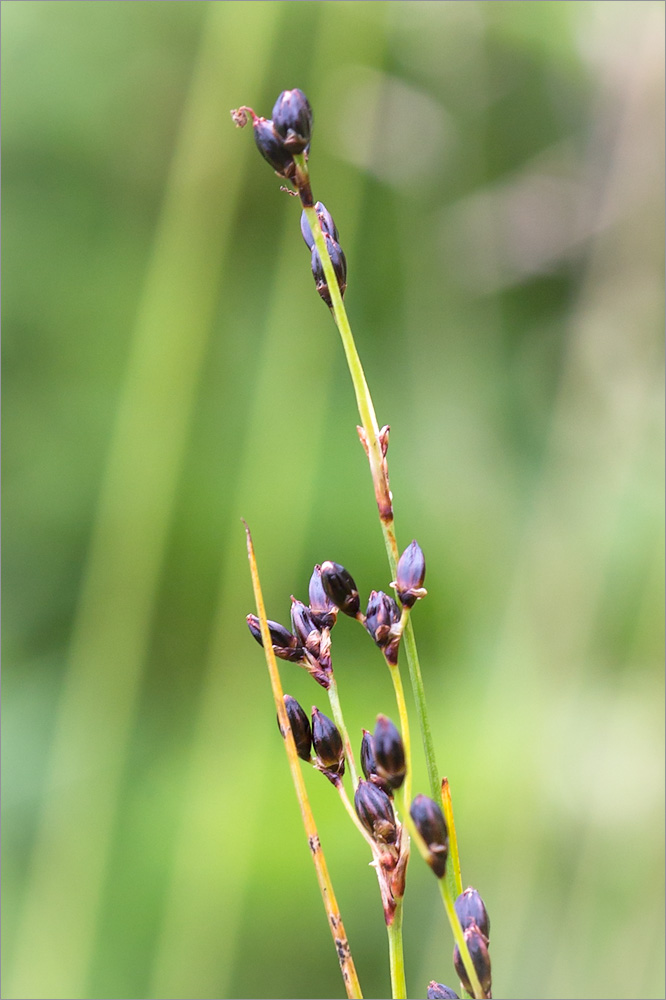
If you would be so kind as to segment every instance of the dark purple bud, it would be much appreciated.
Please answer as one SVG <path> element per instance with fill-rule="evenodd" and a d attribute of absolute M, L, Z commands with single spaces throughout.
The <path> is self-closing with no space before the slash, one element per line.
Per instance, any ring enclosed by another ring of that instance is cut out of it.
<path fill-rule="evenodd" d="M 344 752 L 342 738 L 334 722 L 313 706 L 312 711 L 312 736 L 314 748 L 320 763 L 324 769 L 330 770 L 339 775 L 344 774 Z"/>
<path fill-rule="evenodd" d="M 289 695 L 285 694 L 284 701 L 298 756 L 304 760 L 310 761 L 312 740 L 311 728 L 309 720 L 305 712 L 297 700 Z M 278 716 L 278 727 L 282 733 L 280 722 Z"/>
<path fill-rule="evenodd" d="M 431 981 L 427 988 L 427 1000 L 459 1000 L 458 995 L 451 989 L 443 984 Z"/>
<path fill-rule="evenodd" d="M 410 815 L 419 834 L 425 843 L 429 853 L 428 863 L 437 877 L 442 878 L 445 873 L 448 850 L 448 833 L 444 815 L 436 802 L 424 795 L 418 795 L 413 799 L 410 809 Z"/>
<path fill-rule="evenodd" d="M 326 560 L 321 566 L 321 581 L 325 592 L 329 599 L 344 613 L 352 617 L 357 617 L 360 609 L 360 602 L 357 587 L 352 577 L 342 565 Z"/>
<path fill-rule="evenodd" d="M 425 561 L 423 553 L 418 543 L 414 540 L 401 555 L 398 565 L 395 584 L 398 596 L 404 606 L 411 608 L 417 600 L 425 596 L 427 591 L 422 587 L 425 575 Z"/>
<path fill-rule="evenodd" d="M 393 808 L 391 801 L 387 794 L 370 781 L 360 780 L 355 795 L 354 802 L 357 815 L 375 841 L 391 844 L 395 843 L 397 838 L 397 830 Z"/>
<path fill-rule="evenodd" d="M 478 927 L 473 922 L 463 933 L 470 953 L 470 957 L 485 996 L 491 992 L 491 964 L 486 939 Z M 474 992 L 462 960 L 458 946 L 454 945 L 453 958 L 454 966 L 461 981 L 467 992 L 474 996 Z"/>
<path fill-rule="evenodd" d="M 334 241 L 339 243 L 339 235 L 331 215 L 326 208 L 321 202 L 317 202 L 314 207 L 318 217 L 323 233 L 331 237 Z M 311 251 L 314 246 L 314 237 L 305 211 L 303 211 L 301 217 L 301 230 L 304 241 Z"/>
<path fill-rule="evenodd" d="M 311 108 L 305 95 L 300 89 L 282 91 L 273 108 L 273 121 L 276 132 L 283 138 L 286 148 L 293 153 L 302 153 L 310 142 L 313 123 L 313 116 Z"/>
<path fill-rule="evenodd" d="M 321 578 L 321 565 L 315 565 L 309 584 L 309 594 L 310 610 L 317 625 L 320 629 L 333 627 L 337 619 L 338 608 L 330 599 L 324 589 Z"/>
<path fill-rule="evenodd" d="M 326 243 L 337 280 L 341 296 L 343 297 L 346 290 L 346 280 L 347 268 L 345 255 L 338 243 L 325 234 Z M 333 307 L 321 260 L 317 249 L 313 245 L 311 256 L 311 266 L 313 275 L 318 293 L 330 308 Z"/>
<path fill-rule="evenodd" d="M 297 638 L 279 623 L 269 620 L 267 622 L 275 655 L 283 659 L 295 662 L 302 660 L 304 656 L 304 651 Z M 256 615 L 248 614 L 246 619 L 250 632 L 260 645 L 263 645 L 259 620 Z"/>
<path fill-rule="evenodd" d="M 380 648 L 384 648 L 391 638 L 391 628 L 399 622 L 401 615 L 397 604 L 393 598 L 381 591 L 377 592 L 373 590 L 370 595 L 367 607 L 365 626 L 375 642 Z"/>
<path fill-rule="evenodd" d="M 490 924 L 488 915 L 480 894 L 473 887 L 469 887 L 455 900 L 455 909 L 463 930 L 475 923 L 483 935 L 488 939 Z"/>
<path fill-rule="evenodd" d="M 395 790 L 403 784 L 406 772 L 405 754 L 402 738 L 397 728 L 389 718 L 380 714 L 377 718 L 374 733 L 374 749 L 377 773 Z"/>
<path fill-rule="evenodd" d="M 264 118 L 255 116 L 253 120 L 253 132 L 256 145 L 260 153 L 276 172 L 282 176 L 288 177 L 292 175 L 295 167 L 291 152 L 285 147 L 282 137 L 276 133 L 273 122 Z"/>
<path fill-rule="evenodd" d="M 306 648 L 316 659 L 319 655 L 321 642 L 321 633 L 316 624 L 309 608 L 292 597 L 291 618 L 293 630 L 300 644 Z"/>
<path fill-rule="evenodd" d="M 363 730 L 363 734 L 360 753 L 361 767 L 366 779 L 377 785 L 388 795 L 392 797 L 392 791 L 389 785 L 381 778 L 377 772 L 377 768 L 374 749 L 374 740 L 372 734 L 366 730 Z"/>

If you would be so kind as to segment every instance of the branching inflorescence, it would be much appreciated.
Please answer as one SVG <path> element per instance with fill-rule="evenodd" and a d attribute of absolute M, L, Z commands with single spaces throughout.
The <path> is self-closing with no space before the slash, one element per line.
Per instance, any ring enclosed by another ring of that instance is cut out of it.
<path fill-rule="evenodd" d="M 241 128 L 251 122 L 257 148 L 276 173 L 293 187 L 286 189 L 301 198 L 301 233 L 311 255 L 311 267 L 317 291 L 328 306 L 339 329 L 354 386 L 361 422 L 357 430 L 368 459 L 396 597 L 372 589 L 364 610 L 356 583 L 345 567 L 330 560 L 315 565 L 308 587 L 308 604 L 291 596 L 291 629 L 266 619 L 252 540 L 247 528 L 248 551 L 258 613 L 246 616 L 250 632 L 265 649 L 278 717 L 348 997 L 362 996 L 298 763 L 301 759 L 323 774 L 337 790 L 343 805 L 372 852 L 388 934 L 392 997 L 407 997 L 402 940 L 402 907 L 411 839 L 437 878 L 454 938 L 453 962 L 463 988 L 472 998 L 490 997 L 489 919 L 477 890 L 462 888 L 459 857 L 448 780 L 439 778 L 411 620 L 412 609 L 427 593 L 423 585 L 426 571 L 424 554 L 415 539 L 400 555 L 395 534 L 387 461 L 389 427 L 380 428 L 343 304 L 347 280 L 347 263 L 333 218 L 324 205 L 313 200 L 308 165 L 313 115 L 303 91 L 296 89 L 282 92 L 274 105 L 272 119 L 265 119 L 246 106 L 232 112 L 233 121 Z M 395 689 L 399 728 L 386 715 L 377 715 L 374 732 L 363 730 L 359 755 L 361 778 L 343 716 L 331 655 L 331 633 L 340 613 L 358 622 L 383 654 Z M 411 797 L 411 745 L 409 723 L 398 660 L 404 645 L 422 736 L 432 795 Z M 301 666 L 328 695 L 332 719 L 313 705 L 310 718 L 298 701 L 282 691 L 276 658 Z M 457 997 L 450 988 L 434 981 L 427 986 L 428 998 Z M 352 780 L 352 798 L 345 788 L 345 774 Z"/>

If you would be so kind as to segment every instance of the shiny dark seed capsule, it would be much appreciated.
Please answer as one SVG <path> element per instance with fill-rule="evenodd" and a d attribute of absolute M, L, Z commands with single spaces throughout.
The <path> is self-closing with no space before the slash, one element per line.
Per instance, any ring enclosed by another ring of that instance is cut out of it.
<path fill-rule="evenodd" d="M 325 769 L 333 771 L 341 776 L 344 772 L 344 752 L 342 739 L 339 731 L 332 720 L 326 716 L 313 706 L 312 711 L 312 736 L 315 752 L 321 764 Z"/>
<path fill-rule="evenodd" d="M 356 811 L 359 818 L 372 837 L 379 842 L 394 844 L 397 838 L 397 830 L 394 812 L 390 797 L 371 781 L 360 780 L 355 795 L 354 802 Z"/>
<path fill-rule="evenodd" d="M 366 779 L 379 787 L 388 795 L 392 797 L 392 790 L 389 784 L 382 779 L 377 772 L 377 768 L 374 750 L 374 740 L 372 735 L 368 730 L 363 730 L 363 734 L 360 755 L 361 767 Z"/>
<path fill-rule="evenodd" d="M 314 207 L 318 217 L 323 233 L 331 237 L 334 241 L 339 243 L 339 235 L 331 214 L 321 202 L 317 202 Z M 305 211 L 303 211 L 301 217 L 301 230 L 304 241 L 311 251 L 314 246 L 314 237 Z"/>
<path fill-rule="evenodd" d="M 426 567 L 424 555 L 418 543 L 414 540 L 401 555 L 398 565 L 395 584 L 398 595 L 403 605 L 411 608 L 417 600 L 425 596 L 427 592 L 423 587 Z"/>
<path fill-rule="evenodd" d="M 283 176 L 292 176 L 295 167 L 291 152 L 285 147 L 282 137 L 276 133 L 273 122 L 264 118 L 254 116 L 253 121 L 253 131 L 255 143 L 259 151 L 264 158 L 273 168 L 279 174 Z"/>
<path fill-rule="evenodd" d="M 315 565 L 309 584 L 309 594 L 310 610 L 317 625 L 320 629 L 333 627 L 337 619 L 338 609 L 325 592 L 321 579 L 321 565 Z"/>
<path fill-rule="evenodd" d="M 488 939 L 490 926 L 488 914 L 480 894 L 473 887 L 468 887 L 463 893 L 458 896 L 455 902 L 455 909 L 461 924 L 464 930 L 474 922 L 483 935 Z"/>
<path fill-rule="evenodd" d="M 328 597 L 342 612 L 352 617 L 356 617 L 360 609 L 360 601 L 358 591 L 354 580 L 345 568 L 341 565 L 327 560 L 321 566 L 321 582 Z"/>
<path fill-rule="evenodd" d="M 284 701 L 298 756 L 308 762 L 311 757 L 312 736 L 310 722 L 305 712 L 296 699 L 289 695 L 285 694 Z M 281 728 L 280 723 L 278 718 L 278 727 Z"/>
<path fill-rule="evenodd" d="M 389 718 L 381 714 L 377 716 L 373 742 L 377 773 L 395 790 L 403 784 L 406 772 L 405 754 L 402 738 L 397 728 Z"/>
<path fill-rule="evenodd" d="M 491 990 L 491 963 L 486 939 L 474 922 L 464 931 L 464 935 L 472 962 L 484 994 L 488 995 Z M 474 992 L 465 968 L 458 946 L 455 944 L 453 955 L 454 966 L 459 977 L 467 992 L 473 996 Z"/>
<path fill-rule="evenodd" d="M 427 991 L 427 1000 L 459 1000 L 458 995 L 446 985 L 432 981 L 428 984 Z"/>
<path fill-rule="evenodd" d="M 347 268 L 345 255 L 338 243 L 325 234 L 326 243 L 337 280 L 341 296 L 344 297 L 347 285 L 346 280 Z M 322 263 L 317 249 L 313 246 L 311 254 L 311 267 L 317 291 L 320 296 L 331 309 L 332 302 Z"/>
<path fill-rule="evenodd" d="M 304 651 L 297 638 L 279 623 L 269 620 L 267 622 L 271 637 L 273 649 L 277 657 L 294 662 L 298 662 L 304 658 Z M 250 614 L 246 618 L 250 632 L 259 644 L 263 646 L 260 624 L 257 616 Z"/>
<path fill-rule="evenodd" d="M 320 654 L 321 633 L 314 620 L 310 608 L 292 598 L 291 615 L 292 627 L 300 644 L 316 657 Z"/>
<path fill-rule="evenodd" d="M 379 648 L 384 648 L 389 643 L 391 628 L 400 621 L 400 611 L 394 599 L 382 591 L 377 592 L 373 590 L 370 595 L 367 607 L 365 627 Z"/>
<path fill-rule="evenodd" d="M 279 96 L 273 108 L 273 121 L 276 132 L 283 138 L 286 148 L 293 153 L 302 153 L 310 142 L 313 123 L 313 112 L 305 95 L 299 88 L 283 91 Z"/>
<path fill-rule="evenodd" d="M 424 842 L 429 852 L 428 863 L 437 877 L 442 878 L 445 873 L 448 850 L 448 833 L 444 816 L 436 802 L 424 795 L 418 795 L 413 799 L 410 810 L 410 814 L 417 830 Z"/>

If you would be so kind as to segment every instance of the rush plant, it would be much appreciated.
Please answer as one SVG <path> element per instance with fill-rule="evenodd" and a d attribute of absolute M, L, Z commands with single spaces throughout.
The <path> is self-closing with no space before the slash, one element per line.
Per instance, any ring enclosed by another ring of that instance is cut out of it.
<path fill-rule="evenodd" d="M 425 595 L 426 558 L 415 539 L 401 552 L 396 537 L 387 461 L 390 428 L 379 424 L 343 302 L 347 281 L 347 262 L 333 218 L 322 202 L 314 202 L 309 175 L 309 155 L 314 115 L 302 90 L 292 89 L 279 95 L 270 120 L 257 115 L 249 106 L 232 111 L 232 119 L 239 128 L 251 123 L 257 149 L 301 203 L 301 233 L 310 253 L 315 288 L 328 307 L 339 331 L 356 397 L 360 422 L 357 431 L 369 465 L 395 596 L 374 589 L 363 603 L 351 573 L 343 566 L 328 559 L 315 565 L 308 587 L 308 604 L 291 597 L 291 629 L 267 619 L 250 531 L 246 524 L 247 544 L 257 613 L 246 616 L 250 632 L 264 648 L 277 714 L 311 852 L 348 997 L 363 996 L 309 803 L 301 762 L 320 772 L 333 786 L 358 833 L 366 840 L 377 876 L 387 931 L 392 997 L 407 998 L 402 935 L 403 898 L 412 840 L 436 879 L 454 938 L 453 963 L 466 996 L 490 998 L 489 918 L 477 890 L 462 888 L 459 853 L 449 784 L 438 769 L 412 621 L 413 608 Z M 364 729 L 359 750 L 360 773 L 344 718 L 333 666 L 331 633 L 340 613 L 356 621 L 383 655 L 395 692 L 398 725 L 384 715 L 377 715 L 373 732 Z M 298 702 L 283 691 L 277 660 L 300 664 L 327 695 L 332 719 L 314 705 L 310 717 Z M 407 662 L 429 779 L 429 794 L 412 795 L 412 744 L 399 660 L 402 651 Z M 451 988 L 433 981 L 427 987 L 428 998 L 457 997 Z M 344 782 L 351 781 L 351 795 Z"/>

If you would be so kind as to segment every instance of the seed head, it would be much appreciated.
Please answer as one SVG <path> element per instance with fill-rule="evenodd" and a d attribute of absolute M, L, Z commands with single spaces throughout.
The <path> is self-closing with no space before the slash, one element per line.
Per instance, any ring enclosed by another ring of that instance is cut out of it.
<path fill-rule="evenodd" d="M 311 756 L 312 736 L 310 722 L 305 712 L 296 699 L 285 693 L 284 701 L 298 756 L 304 760 L 310 761 Z M 278 727 L 282 733 L 280 722 L 278 717 Z"/>
<path fill-rule="evenodd" d="M 309 594 L 310 610 L 317 625 L 320 629 L 327 628 L 332 628 L 336 621 L 338 611 L 337 606 L 333 603 L 324 590 L 321 577 L 321 565 L 315 565 L 309 584 Z"/>
<path fill-rule="evenodd" d="M 392 639 L 391 630 L 400 620 L 400 611 L 394 599 L 382 591 L 377 592 L 372 590 L 369 598 L 366 613 L 365 627 L 378 647 L 385 649 Z"/>
<path fill-rule="evenodd" d="M 285 147 L 292 153 L 302 153 L 309 144 L 313 125 L 313 112 L 305 95 L 300 89 L 296 89 L 283 91 L 279 96 L 273 108 L 273 119 L 275 130 L 283 138 Z"/>
<path fill-rule="evenodd" d="M 304 646 L 316 659 L 319 655 L 321 642 L 321 633 L 314 620 L 311 610 L 301 602 L 296 600 L 292 597 L 291 615 L 292 627 L 300 645 Z"/>
<path fill-rule="evenodd" d="M 410 815 L 419 834 L 425 843 L 429 853 L 428 863 L 437 877 L 442 878 L 445 873 L 448 850 L 448 833 L 444 816 L 438 804 L 431 799 L 424 795 L 418 795 L 413 799 L 410 810 Z"/>
<path fill-rule="evenodd" d="M 487 997 L 491 990 L 491 964 L 486 939 L 476 924 L 472 923 L 464 932 L 465 938 L 473 965 L 484 993 Z M 454 945 L 453 960 L 456 971 L 467 992 L 473 996 L 474 992 L 468 977 L 457 945 Z"/>
<path fill-rule="evenodd" d="M 339 731 L 332 720 L 326 716 L 313 706 L 312 711 L 312 738 L 315 751 L 323 770 L 330 771 L 341 777 L 344 773 L 344 752 L 342 739 Z"/>
<path fill-rule="evenodd" d="M 427 988 L 427 1000 L 459 1000 L 458 995 L 446 985 L 431 981 Z"/>
<path fill-rule="evenodd" d="M 360 780 L 355 795 L 354 802 L 357 815 L 372 837 L 380 843 L 395 844 L 397 837 L 397 830 L 394 811 L 391 801 L 387 794 L 370 781 Z"/>
<path fill-rule="evenodd" d="M 254 115 L 252 120 L 254 140 L 259 151 L 264 158 L 280 176 L 287 178 L 293 176 L 295 165 L 291 153 L 286 147 L 281 136 L 276 133 L 273 121 Z"/>
<path fill-rule="evenodd" d="M 483 935 L 488 939 L 490 924 L 488 914 L 480 894 L 473 887 L 468 887 L 463 893 L 458 896 L 455 902 L 455 909 L 463 930 L 475 923 Z"/>
<path fill-rule="evenodd" d="M 321 581 L 325 592 L 330 600 L 344 613 L 352 617 L 357 617 L 360 609 L 360 602 L 357 587 L 352 577 L 342 565 L 326 560 L 321 566 Z"/>
<path fill-rule="evenodd" d="M 405 754 L 402 738 L 397 728 L 389 718 L 380 714 L 377 718 L 374 733 L 374 749 L 377 773 L 395 790 L 403 784 L 406 772 Z"/>
<path fill-rule="evenodd" d="M 304 650 L 296 637 L 279 623 L 269 620 L 267 622 L 275 655 L 283 659 L 299 663 L 304 657 Z M 250 632 L 259 644 L 263 646 L 259 619 L 254 614 L 248 614 L 246 619 Z"/>
<path fill-rule="evenodd" d="M 426 568 L 424 554 L 415 539 L 403 552 L 398 563 L 396 580 L 394 584 L 399 598 L 404 606 L 411 608 L 417 600 L 425 596 L 427 591 L 422 587 Z"/>
<path fill-rule="evenodd" d="M 366 779 L 381 788 L 387 795 L 392 796 L 392 790 L 389 784 L 382 779 L 378 774 L 374 748 L 374 740 L 372 735 L 368 730 L 363 730 L 363 734 L 360 755 L 361 767 Z"/>

